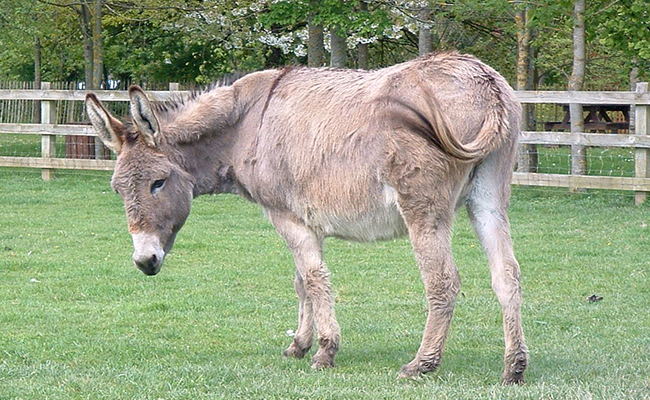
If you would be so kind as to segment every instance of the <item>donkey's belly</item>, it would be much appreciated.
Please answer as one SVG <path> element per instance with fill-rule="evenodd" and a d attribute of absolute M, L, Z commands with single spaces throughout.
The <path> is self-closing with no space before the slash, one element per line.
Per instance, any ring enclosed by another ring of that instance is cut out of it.
<path fill-rule="evenodd" d="M 383 195 L 374 202 L 369 204 L 363 209 L 352 213 L 339 210 L 313 210 L 305 219 L 308 224 L 320 231 L 326 236 L 338 237 L 354 241 L 367 242 L 391 239 L 406 234 L 407 230 L 400 212 L 397 200 L 397 192 L 391 187 L 387 185 L 383 187 Z"/>

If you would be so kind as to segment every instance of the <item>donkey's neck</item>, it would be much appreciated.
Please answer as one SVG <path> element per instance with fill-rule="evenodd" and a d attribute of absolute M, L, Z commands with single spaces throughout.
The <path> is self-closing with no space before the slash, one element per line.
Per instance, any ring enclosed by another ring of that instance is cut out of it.
<path fill-rule="evenodd" d="M 230 161 L 230 155 L 233 136 L 231 131 L 218 136 L 206 136 L 192 142 L 179 144 L 174 150 L 178 164 L 194 179 L 193 197 L 204 194 L 227 193 L 239 193 L 240 189 L 233 173 L 232 163 Z"/>
<path fill-rule="evenodd" d="M 248 197 L 247 192 L 237 179 L 234 164 L 238 152 L 241 152 L 242 144 L 250 142 L 255 135 L 261 119 L 265 102 L 268 98 L 274 84 L 282 74 L 280 70 L 257 72 L 243 77 L 230 87 L 218 88 L 199 97 L 171 122 L 172 129 L 176 134 L 177 145 L 174 151 L 179 153 L 179 163 L 195 180 L 194 196 L 210 193 L 235 193 Z"/>

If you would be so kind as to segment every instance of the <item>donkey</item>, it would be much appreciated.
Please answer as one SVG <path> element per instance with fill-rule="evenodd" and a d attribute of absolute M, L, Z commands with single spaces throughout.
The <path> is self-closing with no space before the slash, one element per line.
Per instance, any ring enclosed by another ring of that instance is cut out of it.
<path fill-rule="evenodd" d="M 283 355 L 302 359 L 311 347 L 316 329 L 319 348 L 311 360 L 314 368 L 333 367 L 340 340 L 340 329 L 334 314 L 334 297 L 323 255 L 323 240 L 331 236 L 367 242 L 409 234 L 426 292 L 428 315 L 420 347 L 414 359 L 402 367 L 400 377 L 415 377 L 439 367 L 460 281 L 451 253 L 451 229 L 456 210 L 466 204 L 471 221 L 487 255 L 493 288 L 502 307 L 505 347 L 504 383 L 522 383 L 528 359 L 521 321 L 520 267 L 514 256 L 507 213 L 513 165 L 522 109 L 509 85 L 496 71 L 470 55 L 443 52 L 372 72 L 334 69 L 290 68 L 249 73 L 229 86 L 217 87 L 166 103 L 150 102 L 140 87 L 129 88 L 131 121 L 122 122 L 111 115 L 92 92 L 86 96 L 86 111 L 100 139 L 118 155 L 111 186 L 123 199 L 134 247 L 133 262 L 146 275 L 157 275 L 189 213 L 192 198 L 206 193 L 236 193 L 260 205 L 294 256 L 296 271 L 294 285 L 299 299 L 298 326 L 293 341 Z"/>

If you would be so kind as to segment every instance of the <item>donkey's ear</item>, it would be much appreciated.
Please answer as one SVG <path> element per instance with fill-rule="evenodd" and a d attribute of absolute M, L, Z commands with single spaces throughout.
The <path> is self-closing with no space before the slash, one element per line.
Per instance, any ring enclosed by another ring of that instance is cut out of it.
<path fill-rule="evenodd" d="M 149 146 L 156 147 L 160 142 L 161 135 L 159 122 L 144 91 L 138 86 L 131 86 L 129 89 L 129 94 L 131 105 L 131 111 L 132 117 L 141 134 Z"/>
<path fill-rule="evenodd" d="M 111 116 L 109 112 L 105 108 L 94 93 L 87 93 L 85 101 L 86 111 L 90 121 L 102 142 L 117 154 L 120 153 L 124 139 L 122 133 L 124 130 L 124 125 L 118 120 Z"/>

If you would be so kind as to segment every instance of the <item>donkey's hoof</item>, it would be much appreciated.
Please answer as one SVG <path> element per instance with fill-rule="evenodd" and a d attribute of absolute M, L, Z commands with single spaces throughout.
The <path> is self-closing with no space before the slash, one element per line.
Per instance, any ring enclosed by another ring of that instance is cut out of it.
<path fill-rule="evenodd" d="M 312 369 L 319 370 L 328 368 L 332 368 L 335 366 L 333 357 L 328 355 L 320 355 L 316 354 L 312 359 Z"/>
<path fill-rule="evenodd" d="M 523 368 L 515 369 L 510 370 L 510 369 L 505 370 L 502 376 L 502 383 L 505 385 L 524 384 L 525 382 L 524 377 L 525 363 Z"/>
<path fill-rule="evenodd" d="M 305 356 L 308 351 L 309 351 L 310 347 L 304 348 L 302 348 L 295 343 L 297 342 L 292 342 L 290 346 L 283 352 L 283 357 L 301 359 Z"/>
<path fill-rule="evenodd" d="M 412 362 L 403 366 L 397 378 L 404 379 L 410 379 L 417 380 L 422 378 L 422 374 L 419 369 L 418 363 Z"/>
<path fill-rule="evenodd" d="M 523 373 L 521 374 L 513 374 L 506 376 L 505 373 L 502 379 L 502 383 L 505 385 L 520 385 L 525 383 L 524 376 L 523 378 Z"/>
<path fill-rule="evenodd" d="M 528 357 L 526 352 L 521 352 L 513 356 L 506 359 L 506 367 L 503 373 L 502 377 L 502 381 L 504 385 L 520 384 L 525 384 L 524 377 L 524 372 L 527 366 L 528 362 Z"/>
<path fill-rule="evenodd" d="M 435 371 L 438 367 L 440 365 L 439 358 L 425 359 L 416 358 L 409 363 L 403 366 L 399 375 L 400 378 L 406 378 L 415 379 L 420 378 L 424 374 Z"/>

